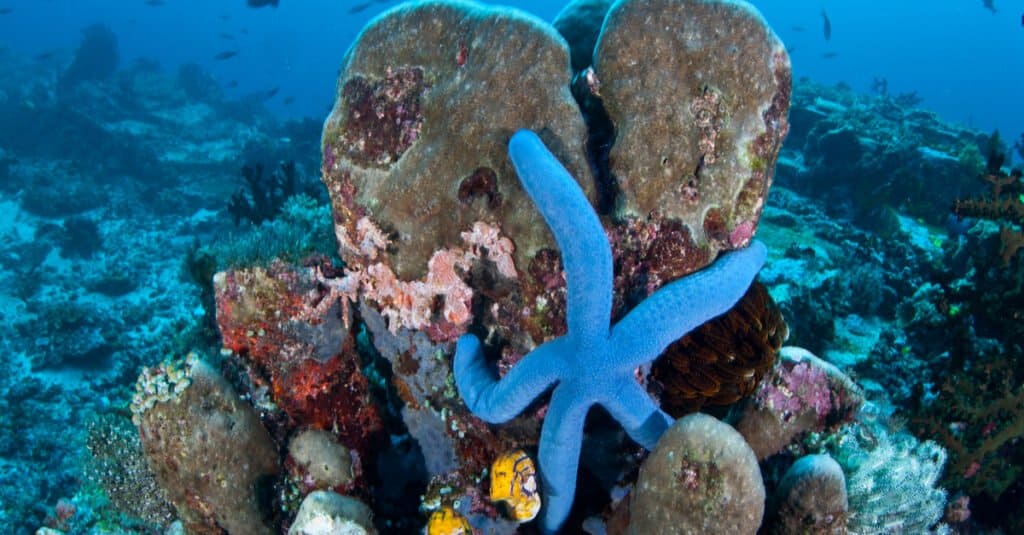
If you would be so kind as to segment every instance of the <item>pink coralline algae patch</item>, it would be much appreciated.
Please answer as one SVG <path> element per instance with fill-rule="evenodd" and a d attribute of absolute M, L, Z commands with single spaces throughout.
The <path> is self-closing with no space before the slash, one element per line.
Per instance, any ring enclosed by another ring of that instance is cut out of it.
<path fill-rule="evenodd" d="M 729 240 L 731 247 L 738 248 L 744 247 L 749 244 L 753 236 L 756 226 L 754 222 L 748 220 L 740 223 L 729 234 Z"/>
<path fill-rule="evenodd" d="M 829 381 L 825 371 L 802 362 L 773 376 L 773 382 L 765 386 L 757 395 L 758 401 L 782 416 L 784 421 L 789 421 L 807 409 L 811 409 L 822 421 L 831 409 L 831 394 Z"/>
<path fill-rule="evenodd" d="M 361 217 L 356 221 L 354 233 L 350 233 L 344 226 L 337 226 L 335 232 L 340 244 L 340 253 L 344 258 L 357 257 L 362 257 L 368 260 L 375 260 L 378 256 L 378 252 L 387 247 L 389 241 L 386 235 L 367 217 Z"/>
<path fill-rule="evenodd" d="M 485 260 L 492 263 L 499 274 L 512 280 L 517 277 L 513 256 L 515 248 L 511 240 L 501 235 L 498 229 L 483 222 L 476 222 L 470 231 L 460 233 L 466 248 L 445 248 L 435 251 L 428 262 L 428 269 L 424 280 L 401 281 L 387 263 L 378 260 L 388 244 L 386 236 L 367 216 L 357 222 L 355 236 L 350 235 L 343 226 L 336 229 L 347 258 L 358 257 L 366 264 L 365 269 L 355 268 L 346 275 L 351 282 L 351 299 L 362 297 L 376 303 L 381 313 L 388 321 L 388 328 L 393 333 L 401 328 L 427 330 L 434 341 L 451 341 L 464 332 L 464 327 L 472 318 L 471 308 L 473 291 L 463 279 L 475 264 Z"/>
<path fill-rule="evenodd" d="M 850 419 L 863 402 L 863 394 L 858 386 L 837 368 L 800 348 L 784 347 L 781 351 L 782 358 L 755 397 L 757 404 L 771 411 L 783 421 L 788 422 L 806 415 L 814 415 L 817 426 L 831 426 Z"/>

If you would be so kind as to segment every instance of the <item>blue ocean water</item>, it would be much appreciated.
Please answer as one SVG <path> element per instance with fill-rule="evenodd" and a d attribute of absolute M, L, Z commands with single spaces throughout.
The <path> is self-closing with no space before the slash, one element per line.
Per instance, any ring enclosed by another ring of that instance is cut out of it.
<path fill-rule="evenodd" d="M 345 301 L 356 270 L 345 271 L 336 240 L 349 201 L 321 183 L 321 134 L 336 97 L 343 57 L 367 23 L 399 3 L 386 0 L 279 0 L 279 5 L 254 7 L 241 0 L 0 0 L 0 331 L 0 533 L 68 533 L 287 532 L 306 493 L 327 488 L 367 503 L 380 533 L 417 533 L 443 505 L 496 533 L 536 533 L 536 523 L 518 524 L 481 494 L 485 452 L 516 444 L 536 459 L 537 431 L 546 407 L 521 418 L 512 433 L 416 400 L 416 380 L 431 380 L 434 395 L 464 411 L 445 368 L 456 329 L 437 292 L 417 311 L 436 319 L 409 345 L 385 325 L 389 311 L 304 304 L 321 316 L 273 334 L 335 346 L 312 357 L 316 372 L 290 370 L 285 349 L 239 348 L 273 330 L 262 313 L 264 290 Z M 743 413 L 789 399 L 779 425 L 819 418 L 758 461 L 768 495 L 786 488 L 785 470 L 814 454 L 831 455 L 843 473 L 844 511 L 813 511 L 823 518 L 848 520 L 850 533 L 1024 533 L 1024 319 L 1024 193 L 1019 168 L 1024 162 L 1024 0 L 917 2 L 771 1 L 752 2 L 784 43 L 793 67 L 789 129 L 756 232 L 770 252 L 759 279 L 788 328 L 787 348 L 754 373 L 757 390 L 703 410 L 743 430 Z M 224 451 L 242 450 L 240 466 L 258 465 L 240 442 L 273 458 L 265 478 L 232 473 L 243 497 L 231 503 L 214 489 L 185 500 L 170 479 L 191 489 L 214 477 L 207 473 L 187 481 L 187 460 L 167 468 L 168 448 L 139 414 L 204 380 L 190 355 L 216 364 L 211 399 L 241 400 L 232 426 L 243 439 L 174 453 L 220 467 Z M 602 413 L 587 422 L 579 488 L 566 532 L 621 533 L 643 453 Z M 475 246 L 456 259 L 445 291 L 493 284 L 507 245 L 474 229 Z M 660 284 L 657 266 L 674 246 L 648 243 L 650 257 L 616 257 L 616 278 L 643 280 L 620 292 L 614 307 L 629 307 Z M 502 323 L 491 332 L 503 372 L 522 355 L 522 336 L 534 343 L 559 331 L 550 324 L 513 336 Z M 327 484 L 299 459 L 310 451 L 357 465 L 350 480 Z M 414 145 L 420 132 L 405 100 L 397 108 L 373 108 L 403 127 L 398 144 Z M 546 21 L 554 20 L 563 3 L 532 1 L 511 4 Z M 500 285 L 481 294 L 465 314 L 486 316 L 481 300 L 511 308 Z M 665 231 L 650 224 L 614 235 L 622 248 Z M 669 406 L 669 381 L 641 367 L 649 392 Z M 563 300 L 544 295 L 521 312 L 558 316 Z M 465 190 L 497 203 L 483 166 Z M 360 247 L 388 250 L 368 227 L 359 226 Z M 392 83 L 416 85 L 415 73 L 396 66 Z M 714 370 L 691 381 L 728 390 Z M 531 272 L 556 297 L 562 279 L 536 275 Z M 768 500 L 764 528 L 783 522 Z M 429 206 L 418 192 L 391 191 L 370 205 L 404 193 Z M 336 347 L 355 360 L 339 372 Z M 719 240 L 742 246 L 735 230 Z M 311 429 L 330 437 L 296 438 Z M 722 349 L 733 366 L 739 349 Z M 344 398 L 333 387 L 366 396 Z M 786 338 L 773 331 L 763 345 Z"/>
<path fill-rule="evenodd" d="M 857 90 L 868 91 L 874 78 L 886 78 L 893 93 L 916 92 L 930 108 L 949 120 L 987 131 L 997 128 L 1008 134 L 1021 129 L 1024 111 L 1019 104 L 1020 73 L 1024 70 L 1023 1 L 995 1 L 996 12 L 985 9 L 981 1 L 919 3 L 872 1 L 858 3 L 765 1 L 754 3 L 791 50 L 795 74 L 827 83 L 845 82 Z M 229 93 L 236 96 L 280 86 L 282 98 L 291 95 L 296 101 L 287 107 L 273 100 L 267 106 L 280 115 L 320 117 L 331 104 L 340 58 L 366 22 L 391 4 L 387 2 L 353 2 L 326 0 L 283 3 L 277 8 L 248 9 L 239 2 L 168 1 L 153 7 L 144 2 L 88 0 L 74 2 L 10 0 L 3 5 L 15 11 L 0 18 L 5 47 L 27 56 L 75 47 L 81 27 L 100 21 L 116 32 L 126 61 L 151 57 L 170 69 L 182 63 L 198 63 L 223 83 L 239 82 Z M 558 2 L 518 2 L 514 5 L 549 21 L 562 9 Z M 826 11 L 833 25 L 831 40 L 824 40 L 821 10 Z M 213 56 L 226 49 L 243 51 L 230 61 L 216 62 Z M 354 6 L 366 8 L 351 14 Z"/>

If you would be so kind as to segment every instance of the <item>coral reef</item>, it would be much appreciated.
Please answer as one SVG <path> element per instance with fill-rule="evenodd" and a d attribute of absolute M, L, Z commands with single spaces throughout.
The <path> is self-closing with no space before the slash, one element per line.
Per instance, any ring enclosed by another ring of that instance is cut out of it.
<path fill-rule="evenodd" d="M 839 535 L 847 533 L 848 502 L 847 497 L 846 480 L 841 466 L 828 455 L 818 454 L 801 457 L 787 470 L 776 491 L 777 510 L 773 533 L 784 534 L 832 534 Z"/>
<path fill-rule="evenodd" d="M 801 348 L 789 346 L 780 350 L 780 362 L 762 384 L 755 396 L 749 401 L 735 426 L 748 442 L 760 461 L 782 450 L 801 434 L 813 431 L 821 431 L 851 421 L 863 402 L 863 393 L 857 385 L 837 368 Z"/>
<path fill-rule="evenodd" d="M 659 533 L 672 534 L 697 533 L 720 534 L 755 533 L 761 524 L 765 501 L 765 491 L 757 461 L 753 452 L 739 433 L 730 426 L 707 415 L 696 413 L 677 420 L 665 433 L 652 453 L 642 465 L 635 489 L 631 497 L 629 534 Z"/>
<path fill-rule="evenodd" d="M 818 200 L 831 215 L 849 219 L 866 229 L 883 233 L 886 210 L 894 209 L 936 225 L 941 225 L 950 202 L 949 193 L 978 191 L 971 178 L 980 172 L 984 163 L 979 148 L 984 146 L 983 136 L 973 130 L 941 121 L 934 113 L 899 105 L 890 96 L 857 94 L 842 86 L 824 87 L 805 79 L 794 85 L 790 118 L 791 128 L 779 160 L 778 183 Z"/>
<path fill-rule="evenodd" d="M 680 223 L 686 230 L 678 256 L 705 255 L 713 259 L 717 252 L 745 246 L 750 240 L 762 210 L 782 141 L 787 132 L 791 79 L 789 57 L 779 39 L 750 4 L 667 0 L 615 3 L 606 15 L 594 53 L 594 71 L 600 83 L 600 97 L 617 132 L 609 156 L 618 191 L 618 211 L 623 216 L 646 218 L 653 212 L 656 221 Z M 655 18 L 662 23 L 652 26 L 648 22 Z"/>
<path fill-rule="evenodd" d="M 547 532 L 560 529 L 572 505 L 583 424 L 590 406 L 600 405 L 607 409 L 633 439 L 650 450 L 672 419 L 660 410 L 633 379 L 635 369 L 655 359 L 668 345 L 708 319 L 724 313 L 743 295 L 761 266 L 766 253 L 761 243 L 755 242 L 748 248 L 729 255 L 702 272 L 673 282 L 648 297 L 617 323 L 611 326 L 612 283 L 611 252 L 598 218 L 576 183 L 534 133 L 524 130 L 514 134 L 509 144 L 510 156 L 524 186 L 554 233 L 566 269 L 568 333 L 548 342 L 526 355 L 499 383 L 487 370 L 479 338 L 471 334 L 459 338 L 454 361 L 454 374 L 460 395 L 473 413 L 488 422 L 504 423 L 517 415 L 541 393 L 556 383 L 540 436 L 539 455 L 547 502 L 542 523 Z"/>
<path fill-rule="evenodd" d="M 199 346 L 212 355 L 221 345 L 202 328 L 199 292 L 182 273 L 182 258 L 197 239 L 216 256 L 218 271 L 254 257 L 264 266 L 288 242 L 288 258 L 298 260 L 316 249 L 329 252 L 336 248 L 327 203 L 309 198 L 289 201 L 279 218 L 261 227 L 262 233 L 234 228 L 224 205 L 237 186 L 231 180 L 250 145 L 272 162 L 295 159 L 299 168 L 318 169 L 320 120 L 305 121 L 304 126 L 281 121 L 257 104 L 236 102 L 222 93 L 198 94 L 185 77 L 161 70 L 151 59 L 139 58 L 95 79 L 78 80 L 70 91 L 58 89 L 60 74 L 76 60 L 77 32 L 70 32 L 67 50 L 54 49 L 48 59 L 27 57 L 9 49 L 0 50 L 0 266 L 0 321 L 6 332 L 0 343 L 5 355 L 0 376 L 0 490 L 0 523 L 6 533 L 33 533 L 51 517 L 54 525 L 74 534 L 95 531 L 154 532 L 174 511 L 160 497 L 138 441 L 138 431 L 128 423 L 127 408 L 140 369 Z M 98 415 L 117 418 L 117 425 L 95 424 Z M 209 71 L 191 74 L 211 79 Z"/>
<path fill-rule="evenodd" d="M 268 491 L 279 468 L 276 448 L 254 409 L 240 398 L 234 388 L 209 364 L 193 354 L 180 363 L 169 363 L 142 371 L 132 405 L 133 419 L 139 429 L 140 437 L 150 468 L 189 532 L 216 534 L 224 530 L 234 533 L 270 534 L 274 531 L 266 521 Z"/>
<path fill-rule="evenodd" d="M 999 227 L 990 220 L 943 221 L 953 198 L 982 194 L 985 135 L 943 123 L 905 98 L 798 81 L 791 95 L 786 51 L 758 14 L 742 1 L 578 1 L 565 9 L 553 28 L 517 11 L 456 1 L 407 3 L 372 21 L 345 56 L 330 120 L 275 121 L 249 99 L 231 102 L 215 76 L 192 64 L 168 76 L 147 60 L 59 89 L 65 82 L 7 50 L 0 50 L 0 325 L 6 328 L 0 369 L 0 523 L 15 533 L 127 531 L 370 533 L 533 532 L 564 512 L 566 532 L 644 533 L 686 529 L 777 532 L 816 528 L 864 533 L 943 533 L 942 517 L 961 532 L 1020 531 L 1021 458 L 1020 262 L 1003 265 Z M 769 245 L 761 282 L 734 310 L 677 340 L 690 326 L 663 327 L 683 315 L 696 323 L 728 307 L 747 287 L 731 263 L 762 252 Z M 742 463 L 701 459 L 664 469 L 677 439 L 700 445 L 725 439 Z M 179 361 L 145 369 L 135 407 L 138 431 L 128 427 L 124 401 L 140 367 L 198 346 L 217 364 Z M 241 162 L 262 162 L 266 168 L 295 159 L 292 175 L 249 174 L 261 186 L 240 196 L 233 178 Z M 839 473 L 829 465 L 828 490 L 801 476 L 827 452 L 847 479 L 848 507 L 839 513 Z M 736 423 L 742 434 L 704 414 L 679 421 L 691 430 L 657 437 L 669 417 L 699 408 Z M 1014 225 L 990 196 L 960 203 L 960 211 Z M 319 155 L 326 190 L 291 197 Z M 794 502 L 761 521 L 764 492 L 781 488 Z M 1000 167 L 996 196 L 1012 203 L 1019 188 Z M 773 364 L 788 329 L 794 343 L 822 357 L 786 354 Z M 537 200 L 570 190 L 574 199 L 551 210 Z M 785 130 L 777 183 L 803 188 L 768 192 Z M 546 182 L 532 192 L 516 179 L 516 168 Z M 76 449 L 92 450 L 90 477 L 82 478 Z M 919 442 L 898 430 L 905 418 L 910 428 L 941 443 Z M 741 468 L 745 483 L 725 491 L 723 478 Z"/>

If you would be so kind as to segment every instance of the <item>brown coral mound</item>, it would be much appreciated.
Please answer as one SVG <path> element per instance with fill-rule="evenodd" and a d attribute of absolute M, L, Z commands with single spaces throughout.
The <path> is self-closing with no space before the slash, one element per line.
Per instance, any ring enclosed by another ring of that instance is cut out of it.
<path fill-rule="evenodd" d="M 543 21 L 520 11 L 450 0 L 435 0 L 403 4 L 370 23 L 347 53 L 340 73 L 337 99 L 323 131 L 323 179 L 331 197 L 342 257 L 351 268 L 383 261 L 401 281 L 424 277 L 435 250 L 460 243 L 460 236 L 480 220 L 490 223 L 515 242 L 515 264 L 525 266 L 538 249 L 555 246 L 552 238 L 515 176 L 505 148 L 512 133 L 525 127 L 539 132 L 588 195 L 595 191 L 583 148 L 587 130 L 569 88 L 569 51 L 564 41 Z M 365 216 L 388 235 L 387 248 L 370 254 L 345 244 L 359 243 L 357 227 Z"/>
<path fill-rule="evenodd" d="M 846 477 L 839 463 L 827 454 L 806 455 L 795 462 L 785 474 L 776 492 L 777 509 L 775 520 L 768 533 L 782 535 L 798 533 L 808 535 L 845 535 L 847 531 L 847 519 L 849 512 Z"/>
<path fill-rule="evenodd" d="M 754 452 L 734 428 L 708 415 L 697 413 L 679 419 L 663 434 L 654 450 L 641 466 L 637 482 L 631 497 L 629 535 L 674 534 L 730 535 L 755 534 L 762 521 L 765 503 L 765 488 Z"/>
<path fill-rule="evenodd" d="M 166 491 L 167 498 L 174 506 L 187 534 L 218 535 L 224 533 L 271 535 L 276 531 L 267 517 L 270 513 L 265 498 L 279 469 L 277 449 L 255 411 L 211 364 L 192 354 L 183 365 L 167 364 L 144 370 L 138 382 L 133 411 L 141 443 L 156 482 Z"/>
<path fill-rule="evenodd" d="M 600 84 L 600 97 L 617 132 L 608 157 L 618 185 L 617 212 L 620 217 L 644 217 L 652 211 L 665 220 L 677 220 L 689 228 L 692 241 L 685 246 L 686 251 L 707 250 L 709 263 L 721 251 L 746 246 L 759 220 L 782 141 L 788 129 L 788 114 L 791 86 L 791 66 L 783 44 L 753 7 L 745 2 L 715 2 L 695 0 L 616 1 L 607 13 L 594 52 L 593 71 Z"/>
<path fill-rule="evenodd" d="M 728 405 L 752 394 L 764 376 L 773 366 L 779 349 L 787 336 L 788 330 L 777 306 L 762 284 L 755 281 L 737 305 L 726 314 L 710 321 L 668 347 L 652 367 L 652 378 L 661 390 L 662 408 L 676 418 L 697 411 L 705 405 Z"/>

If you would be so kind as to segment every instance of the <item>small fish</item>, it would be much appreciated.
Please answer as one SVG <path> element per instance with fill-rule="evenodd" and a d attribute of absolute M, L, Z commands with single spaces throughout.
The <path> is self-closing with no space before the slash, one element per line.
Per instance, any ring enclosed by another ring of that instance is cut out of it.
<path fill-rule="evenodd" d="M 369 8 L 373 4 L 370 2 L 366 2 L 358 4 L 351 7 L 348 11 L 349 14 L 355 14 L 363 11 Z"/>
<path fill-rule="evenodd" d="M 806 31 L 806 28 L 802 26 L 796 25 L 798 26 L 792 26 L 791 29 L 794 32 L 798 32 L 798 33 Z"/>
<path fill-rule="evenodd" d="M 226 85 L 227 88 L 234 88 L 238 86 L 239 85 L 237 80 L 230 80 Z"/>
<path fill-rule="evenodd" d="M 982 0 L 983 6 L 984 7 L 989 10 L 994 14 L 998 11 L 994 4 L 994 0 Z"/>
<path fill-rule="evenodd" d="M 235 50 L 227 50 L 216 54 L 214 57 L 214 60 L 221 61 L 229 59 L 239 54 L 239 51 Z"/>
<path fill-rule="evenodd" d="M 288 96 L 283 99 L 282 104 L 286 106 L 290 105 L 295 101 L 294 97 L 290 96 Z"/>
<path fill-rule="evenodd" d="M 263 98 L 264 100 L 268 100 L 272 98 L 277 95 L 279 91 L 279 87 L 273 87 L 273 88 L 264 93 Z"/>
<path fill-rule="evenodd" d="M 154 7 L 162 6 L 166 3 L 162 0 L 146 0 L 144 3 L 149 6 Z"/>
<path fill-rule="evenodd" d="M 820 12 L 823 19 L 823 29 L 824 39 L 828 42 L 831 38 L 832 32 L 832 28 L 830 20 L 827 14 L 824 9 Z"/>
<path fill-rule="evenodd" d="M 235 38 L 232 34 L 228 33 L 220 33 L 219 36 L 221 39 L 228 40 L 235 40 Z"/>
<path fill-rule="evenodd" d="M 46 51 L 35 56 L 34 60 L 39 62 L 46 61 L 52 59 L 55 55 L 57 51 L 51 50 L 50 51 Z"/>
<path fill-rule="evenodd" d="M 254 8 L 258 8 L 270 6 L 276 8 L 279 4 L 279 0 L 247 0 L 247 6 Z"/>
<path fill-rule="evenodd" d="M 5 15 L 9 14 L 13 12 L 13 8 L 7 7 L 0 7 L 0 15 Z"/>
<path fill-rule="evenodd" d="M 217 18 L 221 21 L 225 22 L 230 20 L 231 16 L 227 14 L 221 13 Z"/>
<path fill-rule="evenodd" d="M 839 54 L 835 52 L 827 52 L 823 54 L 822 53 L 822 58 L 827 59 L 831 59 L 837 57 Z"/>

